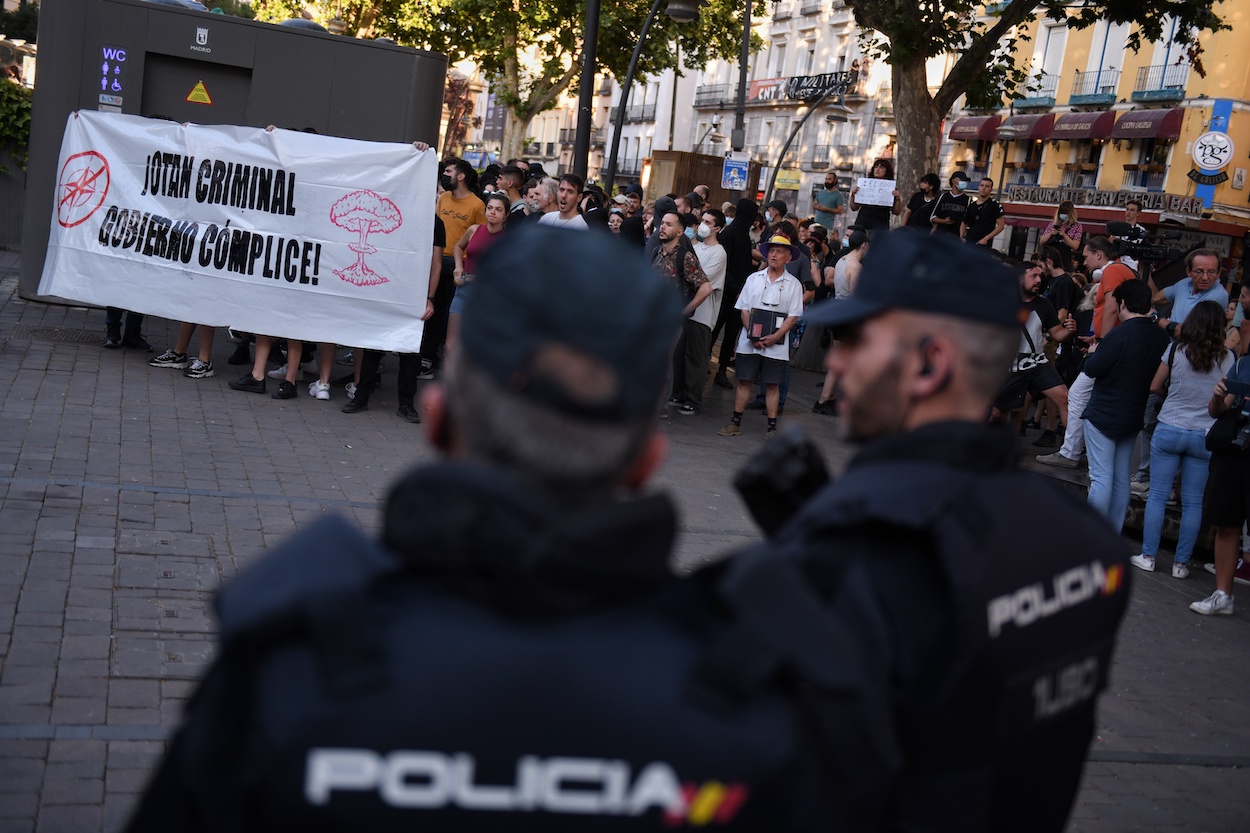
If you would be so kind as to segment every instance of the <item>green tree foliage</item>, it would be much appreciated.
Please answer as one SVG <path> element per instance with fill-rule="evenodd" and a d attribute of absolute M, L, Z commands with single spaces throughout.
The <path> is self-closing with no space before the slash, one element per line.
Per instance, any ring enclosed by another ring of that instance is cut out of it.
<path fill-rule="evenodd" d="M 31 43 L 36 43 L 39 11 L 38 3 L 31 2 L 10 11 L 0 10 L 0 33 L 11 39 L 21 39 Z"/>
<path fill-rule="evenodd" d="M 220 12 L 226 15 L 250 19 L 255 19 L 256 11 L 252 5 L 241 0 L 202 0 L 210 11 L 220 10 Z"/>
<path fill-rule="evenodd" d="M 12 161 L 24 169 L 27 161 L 32 103 L 32 91 L 10 79 L 0 79 L 0 152 L 7 152 Z M 0 174 L 9 174 L 9 169 L 0 163 Z"/>
<path fill-rule="evenodd" d="M 880 36 L 872 38 L 872 50 L 891 64 L 899 151 L 899 181 L 909 185 L 937 165 L 941 121 L 962 95 L 967 94 L 970 105 L 993 107 L 1024 93 L 1032 82 L 1017 53 L 1022 25 L 1041 17 L 1064 22 L 1072 29 L 1086 29 L 1101 20 L 1135 24 L 1127 43 L 1131 50 L 1168 37 L 1173 21 L 1177 22 L 1173 41 L 1187 51 L 1196 71 L 1203 74 L 1201 34 L 1229 28 L 1214 11 L 1215 0 L 1011 0 L 1000 4 L 989 18 L 977 16 L 984 4 L 970 0 L 847 0 L 860 26 Z M 950 71 L 935 94 L 928 91 L 924 61 L 945 54 L 958 56 Z"/>
<path fill-rule="evenodd" d="M 562 91 L 576 92 L 580 68 L 585 0 L 547 0 L 541 3 L 506 0 L 317 0 L 322 24 L 338 13 L 347 24 L 347 34 L 363 37 L 389 36 L 399 43 L 446 53 L 452 62 L 471 58 L 493 85 L 513 117 L 506 140 L 503 155 L 517 155 L 526 126 L 535 115 L 554 106 Z M 698 21 L 680 24 L 663 15 L 663 7 L 652 28 L 638 70 L 640 79 L 677 66 L 679 58 L 686 67 L 701 66 L 718 57 L 736 58 L 741 42 L 743 4 L 734 0 L 704 0 Z M 602 3 L 598 47 L 598 66 L 618 78 L 623 78 L 651 3 L 647 0 L 621 0 Z M 259 20 L 281 20 L 298 15 L 304 5 L 293 0 L 256 0 Z"/>

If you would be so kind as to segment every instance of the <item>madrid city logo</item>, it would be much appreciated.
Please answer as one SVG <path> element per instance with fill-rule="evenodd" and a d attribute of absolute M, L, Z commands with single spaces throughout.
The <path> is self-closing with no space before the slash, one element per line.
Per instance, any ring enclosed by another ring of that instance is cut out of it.
<path fill-rule="evenodd" d="M 208 47 L 209 31 L 207 27 L 196 27 L 195 40 L 195 44 L 190 47 L 190 50 L 205 53 L 211 53 L 212 49 Z"/>
<path fill-rule="evenodd" d="M 85 151 L 69 157 L 63 166 L 58 179 L 57 196 L 57 221 L 64 228 L 72 228 L 88 220 L 103 204 L 110 186 L 110 173 L 108 163 L 104 156 L 95 151 Z"/>

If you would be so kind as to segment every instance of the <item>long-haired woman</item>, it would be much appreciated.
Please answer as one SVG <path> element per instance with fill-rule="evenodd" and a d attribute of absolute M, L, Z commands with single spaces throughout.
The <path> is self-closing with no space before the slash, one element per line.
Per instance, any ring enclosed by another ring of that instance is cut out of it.
<path fill-rule="evenodd" d="M 1154 571 L 1167 502 L 1177 470 L 1181 472 L 1180 492 L 1182 512 L 1172 572 L 1173 577 L 1182 579 L 1188 576 L 1188 564 L 1200 529 L 1203 497 L 1211 454 L 1205 447 L 1205 436 L 1213 421 L 1206 408 L 1213 388 L 1226 374 L 1234 359 L 1225 345 L 1225 311 L 1217 301 L 1204 301 L 1195 306 L 1182 324 L 1176 343 L 1165 351 L 1151 386 L 1152 393 L 1166 392 L 1151 445 L 1151 482 L 1144 518 L 1142 552 L 1130 559 L 1135 566 L 1148 571 Z"/>

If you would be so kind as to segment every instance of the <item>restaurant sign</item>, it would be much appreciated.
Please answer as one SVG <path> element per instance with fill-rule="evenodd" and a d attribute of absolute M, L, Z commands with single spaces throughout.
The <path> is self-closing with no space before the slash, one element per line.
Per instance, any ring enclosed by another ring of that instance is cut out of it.
<path fill-rule="evenodd" d="M 1129 191 L 1023 185 L 1011 185 L 1007 187 L 1007 199 L 1012 202 L 1055 205 L 1068 199 L 1078 206 L 1101 208 L 1122 208 L 1130 199 L 1140 203 L 1144 212 L 1164 212 L 1200 216 L 1204 208 L 1202 200 L 1196 197 L 1153 192 L 1133 192 Z"/>

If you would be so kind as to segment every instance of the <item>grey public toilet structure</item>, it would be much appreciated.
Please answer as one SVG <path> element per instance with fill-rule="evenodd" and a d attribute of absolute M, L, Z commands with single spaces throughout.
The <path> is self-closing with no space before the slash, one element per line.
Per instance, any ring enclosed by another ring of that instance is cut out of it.
<path fill-rule="evenodd" d="M 269 125 L 361 140 L 438 143 L 447 61 L 445 56 L 382 42 L 342 37 L 315 30 L 259 22 L 141 0 L 43 0 L 40 16 L 38 77 L 34 97 L 21 258 L 20 296 L 35 299 L 45 258 L 55 194 L 59 150 L 67 118 L 75 110 L 100 110 L 204 124 Z"/>

